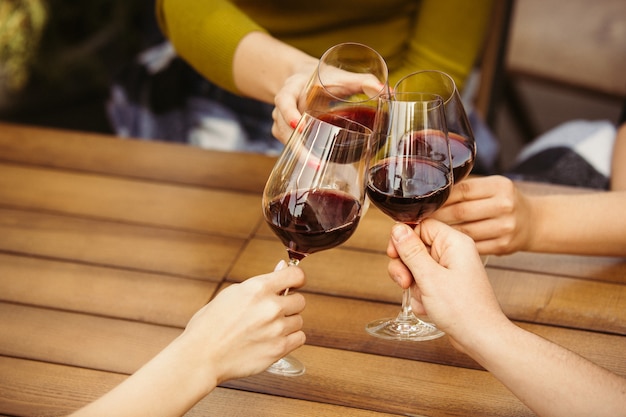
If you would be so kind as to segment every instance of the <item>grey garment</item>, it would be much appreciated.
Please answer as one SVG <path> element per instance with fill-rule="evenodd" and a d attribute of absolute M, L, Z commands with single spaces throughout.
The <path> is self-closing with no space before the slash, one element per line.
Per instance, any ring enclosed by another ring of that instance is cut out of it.
<path fill-rule="evenodd" d="M 509 178 L 601 189 L 608 189 L 610 181 L 611 163 L 614 143 L 616 136 L 616 128 L 610 121 L 597 121 L 575 120 L 558 126 L 542 135 L 522 150 L 518 156 L 515 166 L 506 174 Z"/>

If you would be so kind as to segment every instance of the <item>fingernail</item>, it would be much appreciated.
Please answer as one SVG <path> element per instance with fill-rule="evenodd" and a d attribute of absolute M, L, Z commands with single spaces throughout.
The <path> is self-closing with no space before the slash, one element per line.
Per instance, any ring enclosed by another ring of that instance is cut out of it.
<path fill-rule="evenodd" d="M 274 271 L 278 271 L 283 269 L 287 267 L 287 265 L 285 261 L 283 260 L 281 260 L 276 266 L 274 269 Z"/>
<path fill-rule="evenodd" d="M 405 225 L 400 223 L 395 225 L 394 225 L 392 229 L 392 237 L 395 242 L 401 242 L 406 239 L 409 235 L 409 228 Z"/>
<path fill-rule="evenodd" d="M 298 120 L 294 119 L 290 121 L 289 124 L 291 128 L 295 129 L 298 123 Z"/>

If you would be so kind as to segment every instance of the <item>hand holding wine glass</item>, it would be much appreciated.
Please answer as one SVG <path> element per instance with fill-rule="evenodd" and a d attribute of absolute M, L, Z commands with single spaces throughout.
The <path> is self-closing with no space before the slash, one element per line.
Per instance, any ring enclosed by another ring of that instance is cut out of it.
<path fill-rule="evenodd" d="M 308 84 L 299 97 L 298 104 L 299 109 L 303 111 L 321 111 L 336 114 L 357 122 L 371 129 L 373 125 L 379 96 L 388 93 L 388 69 L 385 61 L 381 55 L 371 48 L 362 44 L 349 42 L 336 45 L 328 49 L 321 57 L 319 63 Z"/>
<path fill-rule="evenodd" d="M 274 97 L 275 108 L 272 114 L 273 119 L 272 134 L 282 142 L 286 142 L 302 113 L 309 111 L 318 111 L 338 114 L 360 123 L 371 129 L 379 95 L 388 94 L 388 70 L 385 60 L 378 52 L 363 44 L 350 42 L 333 45 L 323 54 L 310 74 L 302 75 L 303 68 L 287 80 L 282 88 Z"/>
<path fill-rule="evenodd" d="M 448 198 L 453 181 L 452 167 L 443 102 L 440 96 L 420 93 L 394 93 L 393 96 L 382 97 L 380 101 L 378 122 L 372 137 L 379 143 L 372 147 L 379 148 L 372 158 L 367 177 L 367 194 L 371 202 L 383 212 L 395 220 L 414 226 L 438 209 Z M 403 295 L 402 310 L 396 317 L 379 319 L 368 324 L 365 329 L 371 334 L 384 339 L 418 341 L 434 339 L 443 335 L 434 325 L 424 322 L 413 314 L 410 303 L 410 289 L 405 289 Z"/>
<path fill-rule="evenodd" d="M 369 154 L 367 146 L 372 130 L 355 122 L 333 114 L 307 112 L 302 117 L 272 171 L 264 189 L 262 204 L 265 220 L 287 249 L 290 265 L 296 265 L 305 257 L 313 253 L 335 247 L 346 241 L 354 232 L 361 218 L 365 196 L 365 177 Z M 301 375 L 304 371 L 304 366 L 290 355 L 275 364 L 267 371 L 284 375 Z"/>

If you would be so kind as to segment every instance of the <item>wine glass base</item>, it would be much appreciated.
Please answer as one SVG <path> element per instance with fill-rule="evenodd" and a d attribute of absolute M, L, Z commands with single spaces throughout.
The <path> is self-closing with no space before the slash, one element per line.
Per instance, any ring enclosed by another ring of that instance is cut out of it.
<path fill-rule="evenodd" d="M 285 376 L 299 376 L 305 374 L 305 366 L 297 359 L 289 355 L 280 359 L 267 368 L 267 372 L 278 375 Z"/>
<path fill-rule="evenodd" d="M 411 341 L 424 341 L 436 339 L 446 334 L 432 324 L 423 321 L 415 317 L 408 319 L 398 319 L 398 317 L 377 320 L 370 323 L 366 326 L 366 331 L 373 336 L 388 340 Z"/>

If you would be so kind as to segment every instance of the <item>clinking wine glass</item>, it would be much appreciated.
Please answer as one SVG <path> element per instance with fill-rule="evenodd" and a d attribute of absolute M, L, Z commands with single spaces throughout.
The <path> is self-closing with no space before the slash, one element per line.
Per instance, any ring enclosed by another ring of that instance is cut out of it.
<path fill-rule="evenodd" d="M 441 96 L 444 101 L 444 106 L 452 159 L 454 182 L 458 183 L 469 175 L 474 165 L 477 150 L 474 135 L 468 118 L 455 82 L 448 74 L 435 70 L 424 70 L 407 75 L 396 83 L 394 90 L 399 93 L 420 92 L 433 93 Z M 483 265 L 487 265 L 489 257 L 488 255 L 481 255 Z"/>
<path fill-rule="evenodd" d="M 443 101 L 440 96 L 422 93 L 394 93 L 392 97 L 381 97 L 379 112 L 387 116 L 378 119 L 382 122 L 376 126 L 372 139 L 379 141 L 380 148 L 373 156 L 368 170 L 367 183 L 367 194 L 371 202 L 387 215 L 399 222 L 414 226 L 438 209 L 448 198 L 453 181 L 452 167 Z M 410 303 L 410 289 L 405 289 L 403 295 L 401 312 L 395 317 L 381 319 L 367 324 L 366 329 L 370 334 L 384 339 L 410 341 L 421 341 L 434 339 L 444 334 L 433 325 L 423 321 L 413 313 Z"/>
<path fill-rule="evenodd" d="M 474 165 L 476 154 L 476 148 L 475 139 L 459 93 L 454 80 L 446 73 L 435 70 L 425 70 L 412 73 L 399 80 L 394 87 L 394 93 L 405 93 L 418 92 L 436 94 L 443 98 L 445 113 L 453 165 L 454 182 L 457 183 L 468 176 Z"/>
<path fill-rule="evenodd" d="M 378 99 L 383 95 L 389 94 L 388 68 L 385 59 L 374 49 L 364 44 L 353 42 L 346 42 L 332 46 L 322 54 L 317 66 L 308 83 L 301 93 L 298 99 L 298 107 L 300 111 L 331 113 L 352 120 L 372 130 L 377 115 Z M 367 197 L 364 204 L 364 214 L 370 205 Z"/>
<path fill-rule="evenodd" d="M 342 117 L 328 113 L 305 112 L 278 159 L 268 179 L 263 193 L 262 206 L 265 220 L 287 249 L 290 265 L 297 265 L 305 257 L 313 253 L 335 247 L 346 241 L 354 232 L 361 218 L 365 196 L 365 179 L 369 157 L 368 146 L 371 130 L 360 124 Z M 301 375 L 305 370 L 304 365 L 289 354 L 272 365 L 267 371 L 277 374 L 289 376 Z"/>
<path fill-rule="evenodd" d="M 389 93 L 388 76 L 388 69 L 385 61 L 379 53 L 368 46 L 358 43 L 349 42 L 336 45 L 330 48 L 321 56 L 318 65 L 306 87 L 302 92 L 298 100 L 299 111 L 319 111 L 333 113 L 357 122 L 372 129 L 378 103 L 378 99 L 381 95 Z"/>

